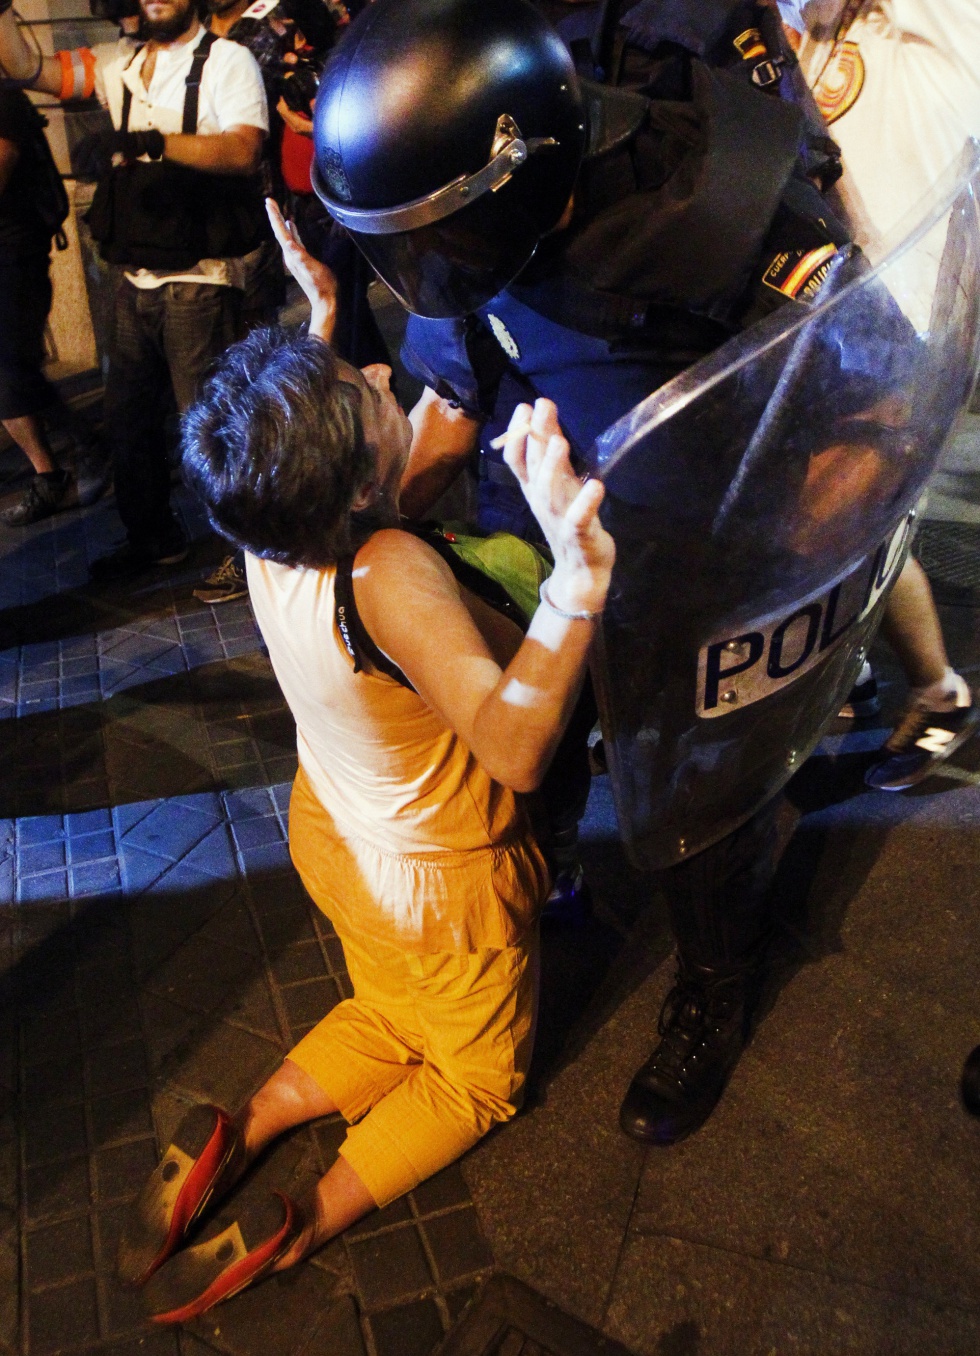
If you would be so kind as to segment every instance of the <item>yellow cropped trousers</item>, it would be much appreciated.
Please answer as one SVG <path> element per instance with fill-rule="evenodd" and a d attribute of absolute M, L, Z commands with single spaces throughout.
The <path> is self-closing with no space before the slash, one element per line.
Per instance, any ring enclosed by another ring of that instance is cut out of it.
<path fill-rule="evenodd" d="M 308 789 L 298 781 L 289 818 L 292 855 L 312 899 L 332 921 L 342 944 L 355 996 L 334 1007 L 288 1055 L 325 1091 L 351 1125 L 340 1151 L 379 1207 L 387 1204 L 460 1156 L 496 1123 L 511 1118 L 519 1107 L 534 1036 L 538 977 L 537 932 L 533 927 L 518 944 L 501 949 L 413 954 L 396 945 L 351 932 L 316 886 L 332 863 L 319 861 L 317 871 L 304 870 L 311 836 L 323 850 L 322 825 L 311 825 Z M 334 863 L 343 881 L 347 862 Z"/>

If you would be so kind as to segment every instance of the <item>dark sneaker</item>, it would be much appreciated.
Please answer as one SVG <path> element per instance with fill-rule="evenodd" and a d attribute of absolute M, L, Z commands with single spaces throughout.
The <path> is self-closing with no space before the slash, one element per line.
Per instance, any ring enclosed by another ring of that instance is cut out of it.
<path fill-rule="evenodd" d="M 544 906 L 541 917 L 543 923 L 582 926 L 591 915 L 592 909 L 591 891 L 584 877 L 584 871 L 580 862 L 557 871 L 554 877 L 552 889 Z"/>
<path fill-rule="evenodd" d="M 77 489 L 77 502 L 80 507 L 86 507 L 98 501 L 110 488 L 113 478 L 112 466 L 108 457 L 99 452 L 79 455 L 75 462 L 75 474 Z"/>
<path fill-rule="evenodd" d="M 645 1144 L 669 1146 L 697 1130 L 707 1119 L 718 1102 L 744 1047 L 747 1027 L 747 971 L 726 975 L 679 961 L 675 985 L 666 997 L 657 1027 L 662 1040 L 632 1080 L 620 1113 L 620 1126 L 627 1135 Z"/>
<path fill-rule="evenodd" d="M 296 1203 L 277 1191 L 261 1203 L 220 1215 L 205 1230 L 199 1242 L 178 1252 L 151 1277 L 143 1292 L 144 1307 L 152 1321 L 159 1324 L 171 1324 L 187 1322 L 234 1295 L 267 1273 L 294 1242 L 302 1228 L 302 1217 Z"/>
<path fill-rule="evenodd" d="M 158 566 L 168 566 L 178 564 L 185 560 L 189 553 L 189 544 L 182 534 L 162 543 L 139 548 L 128 540 L 110 553 L 93 561 L 90 567 L 91 577 L 98 582 L 131 579 Z"/>
<path fill-rule="evenodd" d="M 881 706 L 877 682 L 869 664 L 865 663 L 857 682 L 850 692 L 847 700 L 838 713 L 840 719 L 867 719 L 879 713 Z"/>
<path fill-rule="evenodd" d="M 980 722 L 980 709 L 972 695 L 969 704 L 946 712 L 924 711 L 913 705 L 907 709 L 894 732 L 884 746 L 887 756 L 866 772 L 865 781 L 870 788 L 892 791 L 908 789 L 922 781 L 966 742 L 976 731 Z"/>
<path fill-rule="evenodd" d="M 74 507 L 78 500 L 72 495 L 75 487 L 73 477 L 68 470 L 35 475 L 20 501 L 0 512 L 0 519 L 6 526 L 25 526 L 40 520 L 66 508 Z"/>
<path fill-rule="evenodd" d="M 214 605 L 232 601 L 248 595 L 248 588 L 244 569 L 236 555 L 230 555 L 224 559 L 217 569 L 207 576 L 201 585 L 193 590 L 193 597 L 206 604 Z"/>

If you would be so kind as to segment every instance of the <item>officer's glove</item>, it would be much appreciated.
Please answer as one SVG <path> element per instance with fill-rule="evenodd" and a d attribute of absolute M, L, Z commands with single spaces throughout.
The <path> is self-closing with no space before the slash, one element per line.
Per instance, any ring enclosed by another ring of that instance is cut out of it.
<path fill-rule="evenodd" d="M 97 181 L 109 173 L 114 164 L 135 160 L 146 154 L 155 161 L 163 157 L 165 145 L 164 135 L 157 128 L 141 131 L 108 131 L 91 133 L 82 138 L 72 150 L 72 161 L 76 176 L 82 180 Z"/>

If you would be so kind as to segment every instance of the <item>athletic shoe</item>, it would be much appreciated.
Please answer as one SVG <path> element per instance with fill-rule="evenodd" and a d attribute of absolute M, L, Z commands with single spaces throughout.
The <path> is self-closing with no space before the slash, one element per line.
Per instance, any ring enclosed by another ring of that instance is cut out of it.
<path fill-rule="evenodd" d="M 71 496 L 75 486 L 74 477 L 66 469 L 54 472 L 35 475 L 21 499 L 15 504 L 0 512 L 0 520 L 7 526 L 26 526 L 49 516 L 65 508 L 73 507 L 78 500 Z"/>
<path fill-rule="evenodd" d="M 185 1323 L 239 1292 L 267 1273 L 294 1242 L 302 1226 L 302 1217 L 296 1204 L 281 1193 L 277 1192 L 261 1202 L 233 1213 L 225 1211 L 208 1226 L 200 1242 L 177 1253 L 150 1279 L 142 1294 L 148 1317 L 157 1324 Z"/>
<path fill-rule="evenodd" d="M 584 871 L 580 862 L 556 872 L 551 891 L 542 911 L 541 919 L 543 923 L 577 926 L 583 925 L 591 915 L 592 909 L 591 891 L 584 877 Z"/>
<path fill-rule="evenodd" d="M 840 719 L 866 719 L 878 714 L 881 706 L 877 683 L 870 665 L 866 661 L 850 694 L 838 713 Z"/>
<path fill-rule="evenodd" d="M 193 1107 L 183 1119 L 161 1161 L 127 1211 L 117 1252 L 117 1273 L 122 1283 L 136 1287 L 144 1284 L 176 1250 L 214 1195 L 226 1191 L 240 1174 L 245 1162 L 244 1148 L 230 1116 L 219 1107 L 207 1104 Z"/>
<path fill-rule="evenodd" d="M 158 566 L 169 566 L 181 563 L 189 555 L 189 545 L 182 532 L 162 542 L 138 547 L 128 540 L 108 554 L 93 561 L 90 568 L 91 577 L 98 582 L 130 579 Z"/>
<path fill-rule="evenodd" d="M 980 708 L 971 693 L 970 703 L 947 712 L 925 711 L 912 704 L 905 712 L 895 731 L 884 746 L 888 756 L 867 771 L 865 778 L 866 785 L 875 789 L 898 791 L 912 787 L 922 781 L 966 742 L 976 731 L 980 722 Z"/>
<path fill-rule="evenodd" d="M 236 555 L 230 555 L 209 575 L 205 578 L 201 586 L 193 590 L 193 597 L 206 604 L 214 605 L 232 601 L 248 595 L 248 588 L 244 569 Z"/>

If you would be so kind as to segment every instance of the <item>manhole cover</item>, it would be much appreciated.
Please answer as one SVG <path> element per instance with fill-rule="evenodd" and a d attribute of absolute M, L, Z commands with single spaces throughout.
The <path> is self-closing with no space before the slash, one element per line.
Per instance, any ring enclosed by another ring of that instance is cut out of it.
<path fill-rule="evenodd" d="M 492 1277 L 452 1330 L 435 1349 L 431 1356 L 634 1356 L 628 1349 L 563 1311 L 544 1297 L 511 1276 L 499 1274 Z"/>
<path fill-rule="evenodd" d="M 921 526 L 916 542 L 916 553 L 934 586 L 939 601 L 969 605 L 980 605 L 980 525 L 933 521 L 924 521 Z"/>

